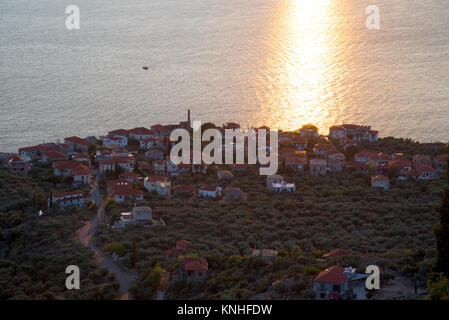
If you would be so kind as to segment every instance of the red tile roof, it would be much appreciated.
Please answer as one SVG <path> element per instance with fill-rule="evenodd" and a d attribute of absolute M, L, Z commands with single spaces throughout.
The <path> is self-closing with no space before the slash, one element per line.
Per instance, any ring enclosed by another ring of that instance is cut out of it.
<path fill-rule="evenodd" d="M 62 170 L 66 170 L 71 169 L 71 170 L 79 168 L 83 165 L 81 163 L 75 160 L 64 160 L 62 161 L 57 161 L 53 163 L 53 168 L 55 169 Z"/>
<path fill-rule="evenodd" d="M 187 271 L 207 271 L 208 269 L 208 262 L 203 258 L 184 258 L 179 261 L 184 265 L 184 269 Z"/>
<path fill-rule="evenodd" d="M 98 161 L 98 162 L 100 166 L 105 165 L 115 165 L 115 163 L 116 163 L 114 159 L 102 159 Z"/>
<path fill-rule="evenodd" d="M 72 142 L 72 143 L 80 145 L 87 146 L 87 147 L 93 144 L 91 143 L 85 139 L 79 138 L 81 137 L 73 136 L 72 137 L 68 137 L 63 140 L 67 141 Z"/>
<path fill-rule="evenodd" d="M 446 162 L 448 160 L 449 156 L 448 154 L 443 154 L 436 156 L 434 159 L 434 161 L 439 162 Z"/>
<path fill-rule="evenodd" d="M 50 151 L 48 152 L 44 152 L 43 155 L 44 156 L 48 159 L 50 160 L 57 159 L 66 159 L 66 155 L 63 153 L 56 151 Z"/>
<path fill-rule="evenodd" d="M 345 257 L 350 255 L 351 253 L 351 251 L 345 249 L 339 248 L 337 248 L 332 250 L 328 253 L 323 255 L 324 258 L 336 256 Z"/>
<path fill-rule="evenodd" d="M 209 191 L 215 191 L 217 190 L 217 186 L 211 185 L 205 185 L 199 188 L 201 189 L 198 190 Z"/>
<path fill-rule="evenodd" d="M 321 272 L 316 276 L 314 280 L 317 282 L 323 282 L 330 283 L 338 285 L 342 283 L 346 283 L 350 280 L 348 278 L 344 273 L 344 268 L 340 266 L 336 265 L 326 269 L 326 270 Z"/>
<path fill-rule="evenodd" d="M 383 175 L 379 175 L 381 174 L 371 177 L 371 181 L 375 181 L 380 180 L 389 181 L 389 178 Z"/>

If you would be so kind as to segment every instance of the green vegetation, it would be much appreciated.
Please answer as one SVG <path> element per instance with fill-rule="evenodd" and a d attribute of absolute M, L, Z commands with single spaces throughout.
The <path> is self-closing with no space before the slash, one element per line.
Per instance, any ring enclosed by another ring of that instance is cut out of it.
<path fill-rule="evenodd" d="M 87 209 L 76 212 L 68 210 L 63 212 L 54 207 L 46 210 L 46 198 L 55 187 L 52 183 L 39 180 L 36 175 L 15 175 L 0 169 L 0 299 L 113 299 L 116 295 L 118 285 L 113 275 L 108 275 L 108 270 L 97 270 L 95 266 L 91 251 L 80 244 L 76 239 L 76 229 L 82 226 L 82 220 L 89 218 L 93 213 Z M 65 286 L 65 280 L 68 275 L 65 271 L 68 265 L 77 265 L 80 269 L 81 285 L 80 290 L 68 291 Z M 41 217 L 36 214 L 41 209 L 45 210 Z M 41 171 L 46 169 L 36 167 L 34 171 Z"/>
<path fill-rule="evenodd" d="M 437 222 L 437 216 L 433 208 L 438 202 L 444 181 L 439 179 L 429 182 L 393 182 L 388 192 L 369 187 L 369 175 L 352 172 L 344 172 L 321 177 L 312 177 L 306 173 L 302 174 L 282 172 L 288 182 L 296 182 L 297 190 L 295 194 L 275 194 L 266 189 L 265 180 L 254 167 L 248 174 L 236 172 L 234 182 L 219 182 L 220 186 L 235 185 L 248 193 L 248 202 L 225 203 L 206 199 L 193 199 L 166 198 L 145 192 L 145 200 L 138 204 L 152 207 L 154 220 L 162 217 L 167 224 L 167 228 L 157 227 L 129 226 L 125 229 L 101 229 L 96 239 L 97 245 L 102 247 L 112 242 L 120 242 L 127 249 L 121 260 L 129 268 L 135 268 L 139 274 L 148 274 L 158 262 L 173 275 L 179 271 L 178 259 L 164 255 L 163 250 L 173 249 L 177 240 L 186 239 L 195 245 L 194 255 L 206 258 L 209 264 L 208 279 L 200 283 L 173 281 L 166 293 L 166 299 L 178 298 L 225 299 L 255 298 L 260 297 L 310 299 L 314 275 L 336 262 L 316 260 L 325 252 L 339 247 L 351 250 L 355 253 L 342 262 L 362 270 L 369 264 L 377 264 L 385 274 L 384 280 L 388 282 L 390 271 L 399 272 L 407 277 L 417 277 L 419 286 L 424 284 L 435 255 L 435 241 L 432 231 Z M 216 174 L 209 173 L 205 175 L 183 175 L 173 179 L 173 184 L 217 184 Z M 261 243 L 266 248 L 278 249 L 279 253 L 273 266 L 264 262 L 260 258 L 251 256 L 253 247 L 260 248 Z M 136 297 L 146 299 L 154 296 L 156 290 L 150 290 L 143 277 L 133 288 Z M 110 222 L 117 218 L 119 211 L 129 211 L 133 203 L 113 205 L 108 211 Z"/>

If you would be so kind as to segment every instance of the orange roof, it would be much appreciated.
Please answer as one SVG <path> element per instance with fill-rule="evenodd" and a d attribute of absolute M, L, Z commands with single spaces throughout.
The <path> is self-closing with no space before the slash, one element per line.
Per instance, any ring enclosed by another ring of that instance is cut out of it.
<path fill-rule="evenodd" d="M 335 256 L 340 256 L 344 257 L 345 256 L 349 256 L 351 252 L 349 250 L 338 248 L 332 250 L 328 253 L 323 255 L 324 258 Z"/>
<path fill-rule="evenodd" d="M 71 143 L 87 146 L 89 146 L 93 144 L 86 140 L 76 136 L 72 136 L 64 139 L 66 141 L 73 142 Z"/>
<path fill-rule="evenodd" d="M 56 169 L 60 170 L 75 169 L 80 168 L 81 165 L 83 165 L 79 162 L 75 160 L 65 160 L 61 161 L 57 161 L 53 163 L 53 168 Z"/>
<path fill-rule="evenodd" d="M 184 269 L 187 271 L 207 271 L 208 269 L 208 262 L 203 258 L 184 258 L 179 261 L 184 265 Z"/>
<path fill-rule="evenodd" d="M 53 194 L 54 199 L 55 198 L 66 197 L 74 195 L 79 195 L 81 194 L 82 196 L 82 192 L 79 190 L 75 190 L 77 191 L 65 192 L 61 193 L 57 193 Z"/>
<path fill-rule="evenodd" d="M 81 166 L 72 170 L 71 174 L 74 175 L 88 175 L 90 172 L 89 168 L 87 166 L 83 165 L 81 165 Z"/>
<path fill-rule="evenodd" d="M 133 134 L 148 135 L 153 135 L 153 133 L 150 129 L 143 127 L 139 127 L 132 129 L 128 130 L 128 132 Z"/>
<path fill-rule="evenodd" d="M 319 143 L 317 144 L 316 144 L 314 148 L 317 150 L 328 150 L 335 149 L 335 146 L 331 145 L 332 144 Z"/>
<path fill-rule="evenodd" d="M 54 151 L 48 151 L 50 152 L 46 152 L 43 154 L 46 158 L 51 159 L 66 159 L 66 155 L 60 152 Z"/>
<path fill-rule="evenodd" d="M 347 283 L 349 281 L 348 277 L 344 274 L 344 268 L 340 266 L 336 265 L 338 266 L 333 266 L 328 268 L 324 271 L 321 272 L 315 277 L 314 281 L 319 282 L 323 282 L 335 284 Z"/>
<path fill-rule="evenodd" d="M 294 164 L 306 164 L 307 162 L 307 158 L 301 155 L 290 155 L 292 156 L 288 156 L 285 160 L 285 164 L 287 165 Z"/>
<path fill-rule="evenodd" d="M 168 178 L 166 177 L 152 176 L 148 176 L 147 179 L 147 181 L 151 182 L 162 181 L 167 181 Z"/>
<path fill-rule="evenodd" d="M 434 168 L 428 165 L 419 165 L 415 167 L 414 170 L 417 174 L 420 174 L 426 172 L 435 172 Z"/>
<path fill-rule="evenodd" d="M 436 156 L 434 159 L 434 161 L 439 162 L 446 162 L 448 160 L 449 156 L 448 154 L 443 154 Z"/>
<path fill-rule="evenodd" d="M 98 162 L 100 166 L 103 165 L 115 165 L 115 160 L 111 159 L 101 159 L 103 160 L 99 160 Z"/>
<path fill-rule="evenodd" d="M 380 180 L 389 181 L 389 178 L 383 175 L 379 175 L 381 174 L 371 177 L 371 181 L 375 181 Z"/>
<path fill-rule="evenodd" d="M 200 186 L 200 190 L 209 191 L 216 191 L 217 187 L 218 186 L 210 185 L 205 185 L 201 187 Z"/>

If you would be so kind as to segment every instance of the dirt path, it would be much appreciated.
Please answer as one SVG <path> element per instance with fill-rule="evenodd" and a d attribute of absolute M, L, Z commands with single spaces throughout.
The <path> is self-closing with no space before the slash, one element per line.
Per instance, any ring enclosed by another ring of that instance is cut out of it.
<path fill-rule="evenodd" d="M 114 273 L 120 285 L 119 292 L 119 298 L 123 300 L 133 299 L 129 291 L 130 286 L 133 280 L 135 280 L 137 276 L 129 273 L 124 270 L 107 255 L 101 250 L 95 247 L 92 239 L 98 226 L 99 222 L 103 221 L 105 213 L 103 198 L 99 190 L 98 181 L 96 181 L 92 188 L 90 195 L 90 199 L 95 202 L 98 208 L 97 214 L 89 221 L 85 223 L 83 227 L 78 230 L 78 238 L 81 243 L 92 250 L 94 253 L 94 258 L 97 266 L 107 268 L 110 273 Z"/>

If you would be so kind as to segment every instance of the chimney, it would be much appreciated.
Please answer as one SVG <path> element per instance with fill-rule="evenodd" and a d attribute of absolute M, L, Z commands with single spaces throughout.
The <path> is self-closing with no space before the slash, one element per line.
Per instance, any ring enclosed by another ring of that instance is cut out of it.
<path fill-rule="evenodd" d="M 191 120 L 190 113 L 190 109 L 188 109 L 187 122 L 188 127 L 190 130 L 191 126 Z"/>

